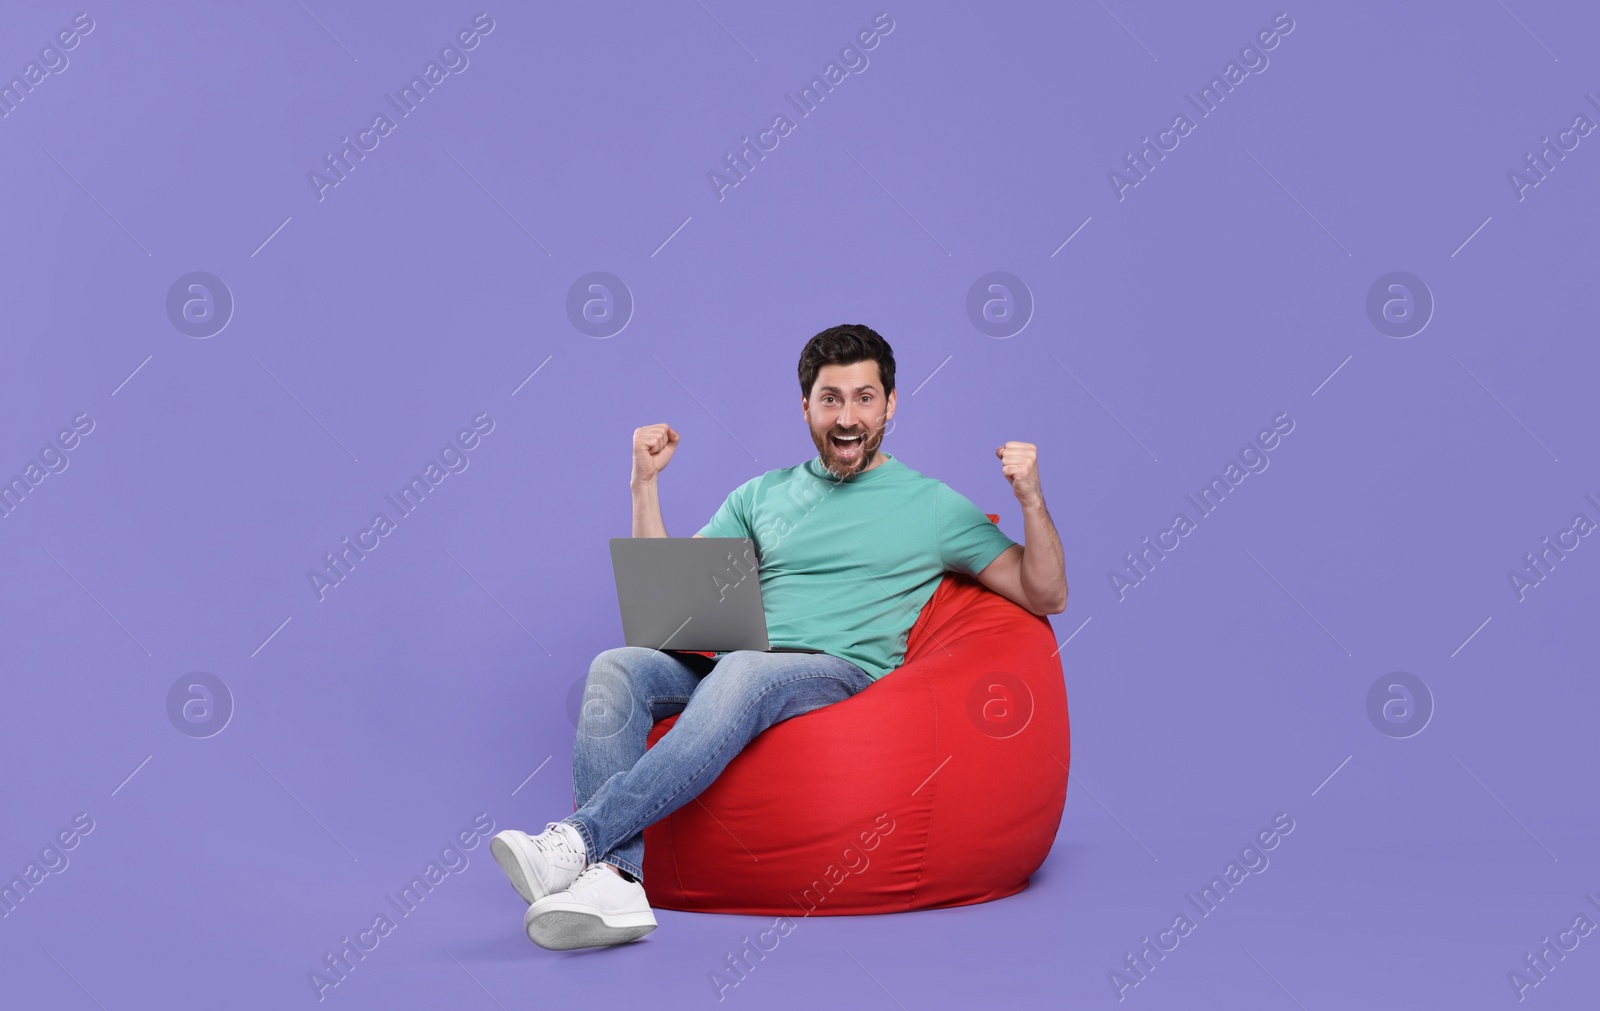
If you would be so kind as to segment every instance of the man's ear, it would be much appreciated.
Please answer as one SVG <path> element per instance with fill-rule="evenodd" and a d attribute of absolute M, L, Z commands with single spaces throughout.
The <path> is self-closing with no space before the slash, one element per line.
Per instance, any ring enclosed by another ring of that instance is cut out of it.
<path fill-rule="evenodd" d="M 886 426 L 888 421 L 892 420 L 897 402 L 897 391 L 892 391 L 888 394 L 885 420 Z"/>

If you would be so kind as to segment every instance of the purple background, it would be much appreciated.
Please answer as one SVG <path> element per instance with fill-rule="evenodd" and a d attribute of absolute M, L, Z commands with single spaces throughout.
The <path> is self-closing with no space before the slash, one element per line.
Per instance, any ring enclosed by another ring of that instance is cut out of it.
<path fill-rule="evenodd" d="M 881 10 L 831 1 L 755 12 L 729 2 L 502 6 L 470 59 L 320 202 L 306 175 L 472 22 L 474 6 L 305 1 L 226 10 L 195 2 L 88 11 L 96 27 L 0 124 L 6 241 L 0 244 L 0 478 L 13 475 L 80 412 L 97 426 L 0 526 L 4 707 L 0 878 L 11 879 L 80 811 L 96 826 L 0 925 L 8 1007 L 311 1007 L 308 976 L 475 817 L 534 830 L 571 810 L 569 691 L 597 652 L 621 642 L 606 539 L 628 533 L 629 436 L 636 426 L 668 420 L 684 437 L 661 488 L 668 531 L 690 535 L 741 480 L 814 454 L 799 411 L 794 365 L 805 338 L 841 321 L 871 324 L 896 348 L 901 402 L 886 449 L 1023 531 L 993 448 L 1029 440 L 1066 553 L 1071 600 L 1055 617 L 1074 725 L 1072 779 L 1056 848 L 1025 892 L 981 907 L 876 917 L 806 919 L 725 999 L 757 1007 L 1115 1006 L 1108 971 L 1184 911 L 1199 925 L 1125 999 L 1148 1008 L 1502 1007 L 1516 1000 L 1507 974 L 1600 894 L 1594 796 L 1598 547 L 1579 547 L 1520 602 L 1505 573 L 1600 498 L 1592 338 L 1600 136 L 1590 136 L 1520 201 L 1506 174 L 1600 96 L 1594 13 L 1587 5 L 1490 0 L 1404 11 L 1371 1 L 1288 8 L 1296 27 L 1210 117 L 1186 103 L 1274 18 L 1273 6 L 1092 3 L 902 6 L 870 58 L 720 202 L 705 178 Z M 666 912 L 648 940 L 622 949 L 550 954 L 522 936 L 521 905 L 481 845 L 325 999 L 346 1007 L 713 1006 L 707 973 L 770 919 Z M 306 577 L 476 414 L 496 422 L 470 460 L 319 603 Z M 1106 575 L 1283 411 L 1297 426 L 1229 499 L 1120 602 Z M 208 340 L 180 334 L 163 307 L 173 281 L 193 270 L 218 275 L 237 301 L 229 326 Z M 1386 337 L 1366 315 L 1367 290 L 1389 271 L 1412 272 L 1431 288 L 1436 317 L 1411 339 Z M 595 269 L 618 275 L 637 303 L 627 328 L 606 340 L 580 334 L 565 309 L 572 282 Z M 1019 276 L 1037 306 L 1022 333 L 994 340 L 967 318 L 967 289 L 990 270 Z M 163 708 L 173 682 L 196 670 L 222 678 L 236 707 L 221 734 L 180 734 Z M 0 79 L 10 80 L 73 19 L 74 7 L 8 4 L 0 34 Z M 1397 740 L 1367 717 L 1368 688 L 1396 670 L 1422 679 L 1435 707 L 1423 732 Z M 1186 901 L 1282 811 L 1297 827 L 1213 914 L 1200 919 Z M 1600 991 L 1600 933 L 1562 960 L 1527 1000 L 1567 1008 Z M 1182 111 L 1196 130 L 1120 202 L 1106 173 Z"/>

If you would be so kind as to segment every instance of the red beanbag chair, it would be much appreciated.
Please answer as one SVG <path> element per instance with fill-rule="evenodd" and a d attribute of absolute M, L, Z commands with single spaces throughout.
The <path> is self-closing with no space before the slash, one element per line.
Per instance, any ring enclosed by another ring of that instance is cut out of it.
<path fill-rule="evenodd" d="M 645 829 L 644 884 L 652 906 L 678 910 L 780 916 L 883 913 L 979 903 L 1018 893 L 1046 857 L 1059 826 L 1068 782 L 1069 724 L 1062 668 L 1050 623 L 964 575 L 948 571 L 912 627 L 903 664 L 851 698 L 775 724 L 749 743 L 698 798 Z M 647 740 L 651 747 L 678 719 L 674 715 L 655 724 Z"/>

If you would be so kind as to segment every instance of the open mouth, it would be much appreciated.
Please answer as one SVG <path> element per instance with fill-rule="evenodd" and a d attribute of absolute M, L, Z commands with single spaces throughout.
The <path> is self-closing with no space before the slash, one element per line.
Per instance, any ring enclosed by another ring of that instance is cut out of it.
<path fill-rule="evenodd" d="M 857 458 L 861 453 L 864 440 L 862 435 L 857 434 L 845 438 L 835 435 L 830 435 L 830 442 L 835 452 L 840 458 L 848 460 Z"/>

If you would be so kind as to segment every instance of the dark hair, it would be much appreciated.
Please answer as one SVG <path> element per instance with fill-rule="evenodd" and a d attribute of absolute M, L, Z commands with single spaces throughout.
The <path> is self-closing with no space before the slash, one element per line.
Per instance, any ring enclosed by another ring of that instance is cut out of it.
<path fill-rule="evenodd" d="M 845 324 L 829 328 L 819 333 L 808 341 L 801 353 L 798 366 L 798 375 L 803 397 L 809 397 L 821 367 L 828 364 L 849 365 L 868 360 L 875 360 L 878 366 L 885 399 L 894 390 L 895 364 L 891 347 L 877 332 L 862 324 Z"/>

